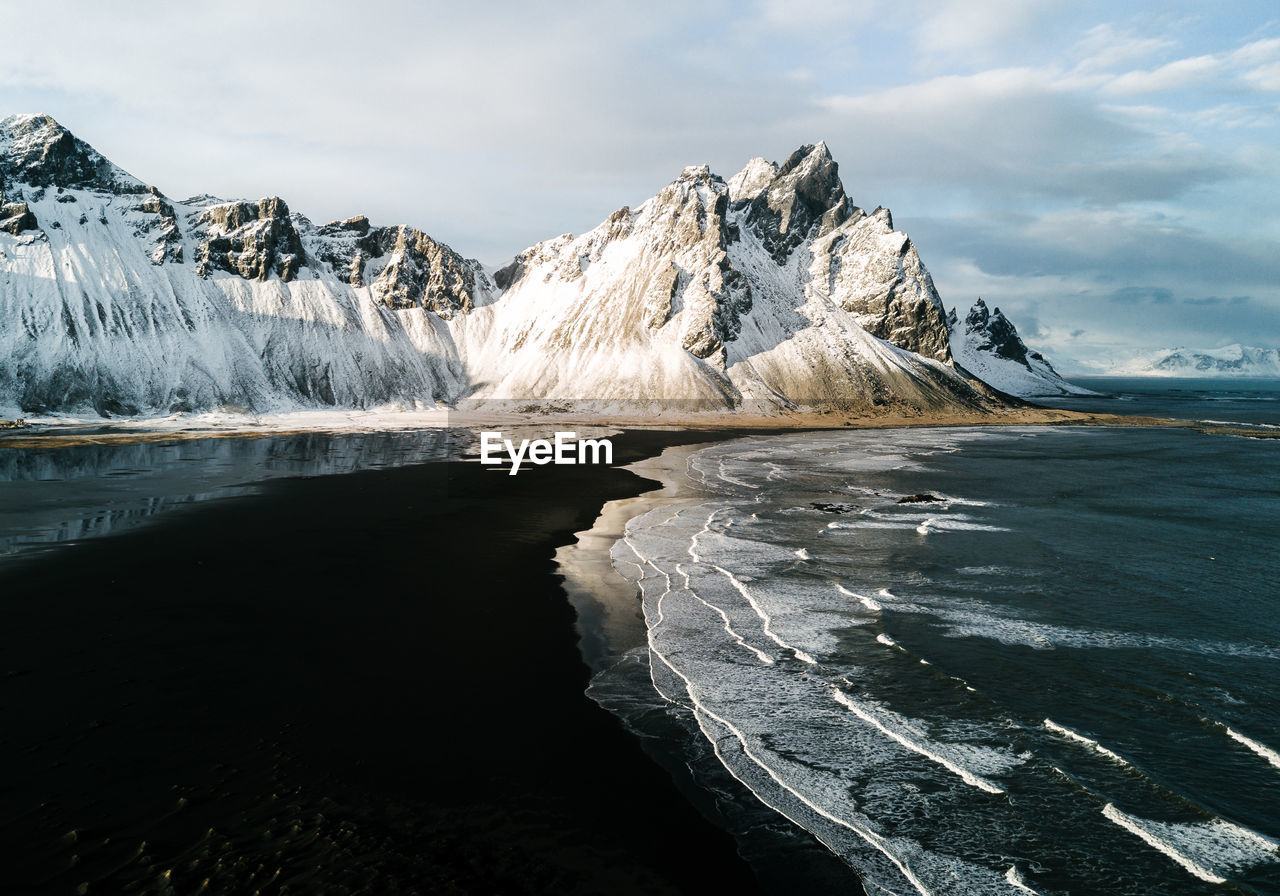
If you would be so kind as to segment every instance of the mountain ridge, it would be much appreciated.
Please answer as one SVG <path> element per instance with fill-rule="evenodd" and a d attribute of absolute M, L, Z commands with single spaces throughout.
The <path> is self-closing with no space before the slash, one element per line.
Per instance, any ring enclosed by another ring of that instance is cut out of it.
<path fill-rule="evenodd" d="M 950 331 L 941 300 L 909 237 L 894 230 L 886 208 L 867 213 L 850 202 L 825 143 L 802 146 L 780 165 L 755 158 L 729 181 L 695 165 L 634 210 L 624 206 L 587 234 L 565 235 L 535 244 L 493 274 L 412 226 L 375 226 L 362 215 L 318 226 L 276 197 L 225 202 L 205 195 L 177 202 L 111 163 L 48 116 L 11 116 L 0 121 L 0 404 L 31 414 L 91 409 L 101 415 L 173 413 L 227 406 L 263 411 L 300 407 L 430 406 L 493 401 L 542 408 L 567 402 L 722 410 L 754 406 L 771 414 L 824 405 L 917 415 L 952 407 L 989 411 L 1006 400 L 952 362 Z"/>
<path fill-rule="evenodd" d="M 1236 343 L 1212 349 L 1196 349 L 1183 347 L 1172 349 L 1165 349 L 1129 360 L 1109 370 L 1107 375 L 1143 376 L 1230 377 L 1280 377 L 1280 348 L 1264 348 Z"/>

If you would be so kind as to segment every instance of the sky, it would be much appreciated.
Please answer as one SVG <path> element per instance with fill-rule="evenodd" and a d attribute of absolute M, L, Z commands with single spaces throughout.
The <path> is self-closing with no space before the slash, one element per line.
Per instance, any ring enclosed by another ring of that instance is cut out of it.
<path fill-rule="evenodd" d="M 967 310 L 977 296 L 1006 311 L 1028 343 L 1067 370 L 1097 369 L 1159 347 L 1280 344 L 1280 9 L 1273 1 L 1212 4 L 1017 0 L 674 2 L 505 3 L 363 2 L 76 3 L 0 1 L 0 21 L 27 28 L 0 53 L 0 114 L 46 112 L 128 171 L 176 198 L 207 192 L 229 199 L 277 195 L 318 223 L 366 213 L 375 223 L 411 223 L 468 256 L 496 265 L 541 239 L 590 229 L 621 205 L 638 205 L 692 164 L 706 164 L 727 179 L 755 155 L 781 161 L 800 145 L 825 140 L 856 205 L 891 207 L 896 227 L 911 235 L 947 306 Z"/>

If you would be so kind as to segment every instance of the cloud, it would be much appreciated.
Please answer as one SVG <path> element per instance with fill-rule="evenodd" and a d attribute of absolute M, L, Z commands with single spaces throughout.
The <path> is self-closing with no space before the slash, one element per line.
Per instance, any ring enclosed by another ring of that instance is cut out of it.
<path fill-rule="evenodd" d="M 851 152 L 832 136 L 832 145 L 841 147 L 845 167 L 859 174 L 894 171 L 899 179 L 954 185 L 957 189 L 984 190 L 988 196 L 1067 198 L 1102 205 L 1175 198 L 1195 187 L 1236 177 L 1237 163 L 1194 143 L 1179 145 L 1167 135 L 1145 127 L 1127 110 L 1117 110 L 1075 91 L 1069 83 L 1044 70 L 1017 68 L 985 71 L 969 76 L 946 76 L 870 94 L 826 96 L 817 102 L 839 134 L 847 134 Z"/>
<path fill-rule="evenodd" d="M 1151 69 L 1130 70 L 1116 76 L 1100 87 L 1106 95 L 1128 96 L 1193 89 L 1275 92 L 1280 91 L 1280 39 L 1266 39 L 1251 42 L 1234 50 L 1180 58 Z"/>
<path fill-rule="evenodd" d="M 1081 39 L 1066 53 L 1076 59 L 1074 71 L 1079 74 L 1108 70 L 1122 63 L 1128 63 L 1147 58 L 1175 47 L 1175 42 L 1168 38 L 1148 35 L 1139 35 L 1129 30 L 1119 28 L 1111 23 L 1102 23 L 1089 29 Z"/>
<path fill-rule="evenodd" d="M 1270 62 L 1245 72 L 1243 76 L 1244 80 L 1263 92 L 1280 93 L 1280 62 Z"/>
<path fill-rule="evenodd" d="M 821 32 L 845 25 L 860 23 L 878 12 L 879 4 L 871 0 L 848 0 L 839 4 L 833 4 L 826 0 L 757 0 L 752 6 L 753 15 L 747 19 L 749 24 L 762 30 L 807 31 Z"/>
<path fill-rule="evenodd" d="M 1217 306 L 1230 305 L 1237 306 L 1250 303 L 1254 298 L 1250 296 L 1239 295 L 1228 298 L 1217 296 L 1207 296 L 1196 298 L 1189 297 L 1181 299 L 1184 304 L 1204 306 Z"/>
<path fill-rule="evenodd" d="M 737 166 L 761 151 L 783 154 L 821 134 L 779 137 L 807 89 L 803 80 L 778 77 L 778 69 L 795 70 L 799 56 L 780 59 L 777 66 L 753 63 L 751 54 L 724 54 L 725 41 L 766 39 L 730 36 L 723 22 L 728 6 L 691 8 L 686 4 L 575 3 L 541 8 L 519 3 L 488 3 L 481 12 L 456 5 L 371 2 L 355 17 L 339 5 L 222 3 L 199 11 L 156 2 L 120 9 L 87 4 L 62 24 L 56 42 L 19 41 L 0 55 L 0 86 L 50 99 L 27 111 L 48 111 L 126 168 L 173 194 L 282 195 L 296 208 L 322 220 L 358 213 L 417 224 L 467 252 L 496 261 L 554 233 L 591 227 L 621 204 L 641 202 L 692 162 Z M 247 41 L 246 31 L 275 38 Z"/>
<path fill-rule="evenodd" d="M 936 0 L 917 5 L 925 16 L 916 29 L 914 37 L 917 47 L 929 53 L 986 53 L 1017 41 L 1020 37 L 1037 30 L 1043 20 L 1065 6 L 1061 0 Z"/>
<path fill-rule="evenodd" d="M 1207 55 L 1177 60 L 1151 70 L 1138 70 L 1127 72 L 1116 77 L 1103 87 L 1104 92 L 1113 95 L 1131 95 L 1174 90 L 1197 86 L 1214 81 L 1225 68 L 1225 60 L 1217 56 Z"/>
<path fill-rule="evenodd" d="M 1219 290 L 1211 284 L 1251 285 L 1272 294 L 1280 280 L 1280 262 L 1269 240 L 1203 232 L 1157 213 L 1120 210 L 1070 208 L 1035 216 L 1020 214 L 998 216 L 909 219 L 918 244 L 945 247 L 945 251 L 970 260 L 981 270 L 998 276 L 1033 277 L 1052 275 L 1068 277 L 1083 276 L 1100 282 L 1121 280 L 1126 287 L 1165 283 L 1171 280 L 1202 287 L 1206 295 Z"/>
<path fill-rule="evenodd" d="M 1173 290 L 1162 287 L 1140 286 L 1130 286 L 1113 290 L 1108 298 L 1112 301 L 1128 304 L 1148 303 L 1153 304 L 1170 304 L 1173 300 Z"/>

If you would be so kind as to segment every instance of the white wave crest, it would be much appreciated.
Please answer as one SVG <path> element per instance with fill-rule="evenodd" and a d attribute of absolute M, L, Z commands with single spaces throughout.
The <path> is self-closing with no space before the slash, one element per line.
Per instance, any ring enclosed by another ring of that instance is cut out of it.
<path fill-rule="evenodd" d="M 1280 768 L 1280 753 L 1238 732 L 1226 725 L 1222 725 L 1228 735 L 1264 759 L 1276 768 Z"/>
<path fill-rule="evenodd" d="M 785 641 L 776 634 L 771 627 L 772 619 L 751 594 L 744 583 L 730 572 L 719 566 L 713 566 L 716 570 L 726 577 L 762 621 L 762 630 L 767 636 L 781 647 L 792 652 L 796 658 L 810 665 L 816 665 L 816 660 L 809 654 Z"/>
<path fill-rule="evenodd" d="M 1011 531 L 1005 527 L 1002 527 L 947 518 L 930 518 L 923 521 L 916 529 L 919 534 L 926 535 L 938 531 L 971 531 L 1004 532 Z"/>
<path fill-rule="evenodd" d="M 677 564 L 676 569 L 685 579 L 687 593 L 697 601 L 716 613 L 721 619 L 723 628 L 733 641 L 741 647 L 751 652 L 764 664 L 771 665 L 775 662 L 774 658 L 745 641 L 733 628 L 729 617 L 721 608 L 709 602 L 697 594 L 690 586 L 689 577 L 681 565 Z"/>
<path fill-rule="evenodd" d="M 952 772 L 969 785 L 989 793 L 998 794 L 1005 792 L 1001 788 L 982 777 L 977 775 L 902 733 L 890 727 L 879 719 L 866 707 L 859 704 L 838 688 L 831 688 L 834 699 L 859 718 L 904 747 L 919 754 Z"/>
<path fill-rule="evenodd" d="M 1114 752 L 1092 739 L 1074 730 L 1046 718 L 1042 723 L 1045 728 L 1058 734 L 1069 740 L 1079 743 L 1108 758 L 1126 767 L 1133 767 L 1130 763 Z"/>
<path fill-rule="evenodd" d="M 1020 891 L 1040 896 L 1037 891 L 1028 886 L 1016 866 L 1012 866 L 1006 871 L 1005 879 L 1015 888 Z"/>
<path fill-rule="evenodd" d="M 1159 822 L 1130 816 L 1109 803 L 1103 809 L 1104 816 L 1169 858 L 1196 877 L 1209 883 L 1220 884 L 1227 882 L 1226 874 L 1277 860 L 1280 856 L 1280 846 L 1274 841 L 1255 832 L 1220 819 L 1196 823 Z"/>
<path fill-rule="evenodd" d="M 862 604 L 864 608 L 872 612 L 880 612 L 884 609 L 881 604 L 869 597 L 849 590 L 837 584 L 836 588 L 838 592 L 847 596 L 855 598 Z"/>
<path fill-rule="evenodd" d="M 650 653 L 681 679 L 692 705 L 699 727 L 712 745 L 714 753 L 731 775 L 763 800 L 763 795 L 745 779 L 723 752 L 720 739 L 714 731 L 708 730 L 707 720 L 712 720 L 733 736 L 744 756 L 779 788 L 818 816 L 853 833 L 876 850 L 887 859 L 921 896 L 932 896 L 932 892 L 912 870 L 909 863 L 893 849 L 889 840 L 864 825 L 832 813 L 804 795 L 800 790 L 788 783 L 760 756 L 752 749 L 748 738 L 743 731 L 699 700 L 692 682 L 658 651 L 650 629 Z M 764 800 L 787 817 L 803 827 L 800 821 L 776 803 Z"/>

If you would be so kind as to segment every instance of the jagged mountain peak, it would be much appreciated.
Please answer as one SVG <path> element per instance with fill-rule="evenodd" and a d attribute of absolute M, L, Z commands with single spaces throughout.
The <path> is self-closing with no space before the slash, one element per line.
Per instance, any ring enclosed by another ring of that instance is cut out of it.
<path fill-rule="evenodd" d="M 763 183 L 764 167 L 754 165 L 752 189 L 735 201 L 746 207 L 745 221 L 774 259 L 781 264 L 806 240 L 829 232 L 847 220 L 853 210 L 838 175 L 838 167 L 824 142 L 802 146 L 790 155 L 767 184 Z"/>
<path fill-rule="evenodd" d="M 711 171 L 709 166 L 705 164 L 685 166 L 683 169 L 677 181 L 713 182 L 711 181 L 723 183 L 723 179 Z"/>
<path fill-rule="evenodd" d="M 785 193 L 793 192 L 827 208 L 832 207 L 844 198 L 844 190 L 838 174 L 838 165 L 832 157 L 825 143 L 821 142 L 800 147 L 780 167 L 770 190 Z"/>
<path fill-rule="evenodd" d="M 1028 356 L 1028 350 L 1013 325 L 1003 314 L 998 307 L 991 311 L 982 298 L 979 296 L 965 318 L 965 328 L 977 339 L 976 346 L 979 350 L 991 352 L 997 357 L 1025 364 Z"/>
<path fill-rule="evenodd" d="M 778 172 L 778 165 L 761 157 L 754 157 L 736 174 L 728 182 L 730 199 L 735 202 L 744 199 L 749 200 L 755 198 L 771 184 Z"/>
<path fill-rule="evenodd" d="M 117 194 L 133 194 L 147 192 L 147 185 L 107 159 L 91 146 L 77 137 L 51 117 L 43 114 L 10 115 L 0 121 L 0 189 L 12 189 L 11 184 L 22 183 L 36 188 L 53 187 L 88 189 Z"/>
<path fill-rule="evenodd" d="M 1066 382 L 1041 353 L 1028 349 L 1014 326 L 998 307 L 992 308 L 979 296 L 962 321 L 954 308 L 946 315 L 955 362 L 968 371 L 1005 392 L 1023 397 L 1048 395 L 1091 394 L 1086 390 Z"/>
<path fill-rule="evenodd" d="M 201 208 L 210 206 L 227 204 L 228 200 L 206 193 L 202 193 L 188 198 L 180 202 L 181 205 Z"/>
<path fill-rule="evenodd" d="M 890 230 L 894 229 L 892 214 L 888 208 L 881 206 L 877 206 L 867 217 L 881 220 Z"/>

